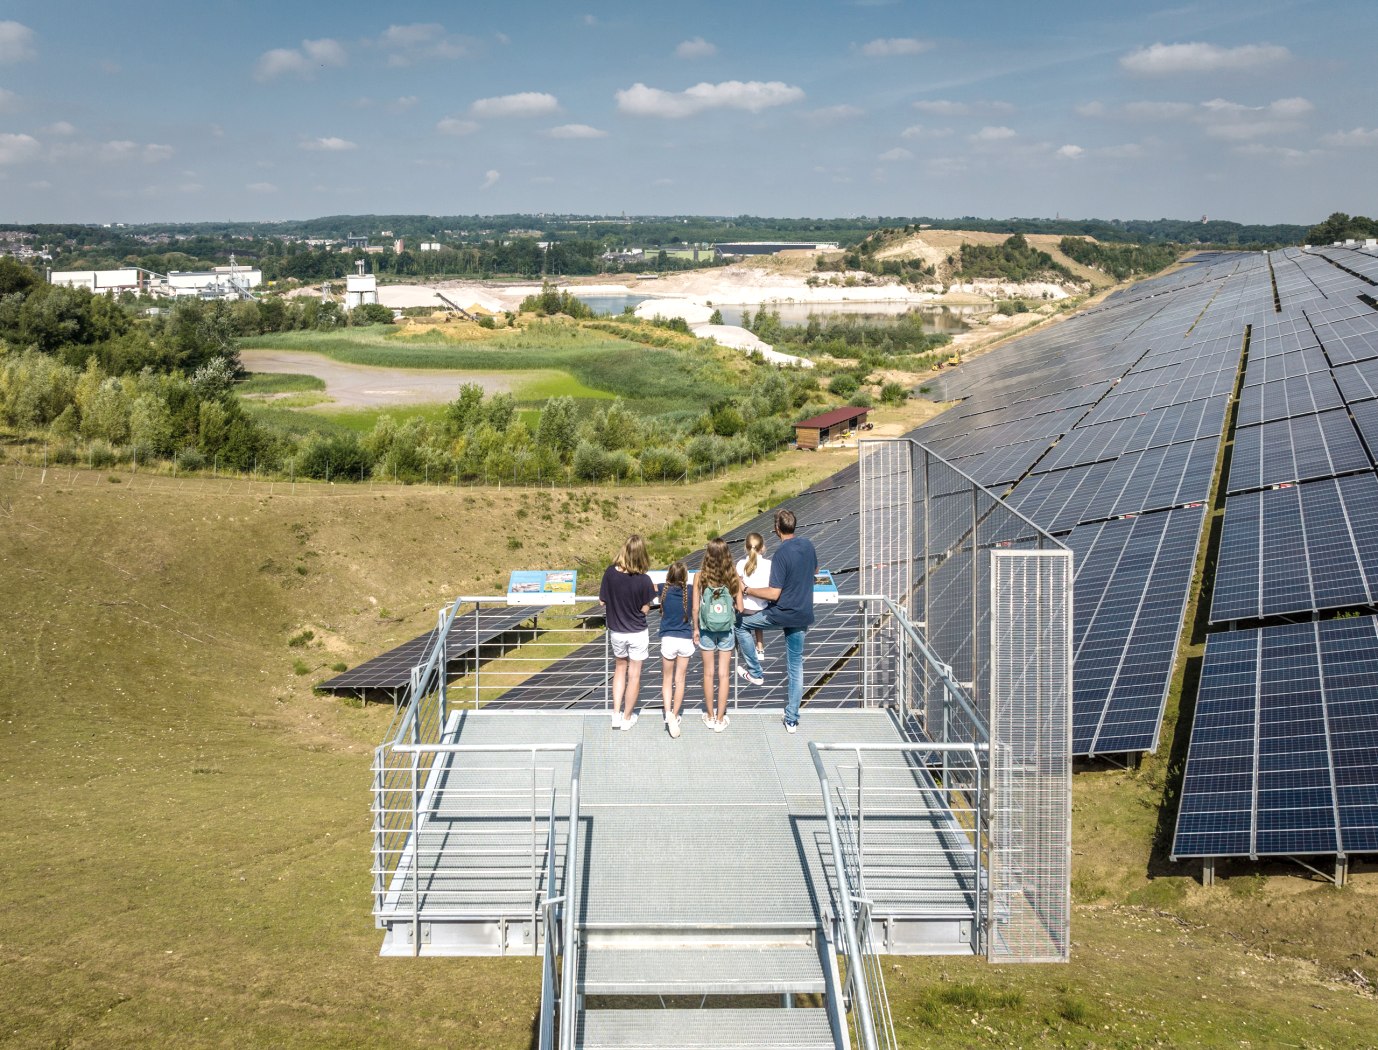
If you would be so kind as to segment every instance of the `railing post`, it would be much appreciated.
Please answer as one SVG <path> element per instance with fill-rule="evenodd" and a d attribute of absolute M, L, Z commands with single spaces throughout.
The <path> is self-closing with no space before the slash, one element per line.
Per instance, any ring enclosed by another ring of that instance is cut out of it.
<path fill-rule="evenodd" d="M 973 814 L 973 821 L 975 833 L 975 933 L 978 940 L 977 953 L 988 954 L 989 931 L 984 928 L 983 915 L 988 918 L 990 911 L 982 906 L 987 880 L 984 876 L 988 866 L 984 853 L 985 838 L 982 831 L 984 803 L 984 791 L 983 768 L 980 754 L 973 755 L 976 772 L 976 796 Z M 987 756 L 992 753 L 988 749 Z"/>
<path fill-rule="evenodd" d="M 604 635 L 604 666 L 603 685 L 605 697 L 605 712 L 611 713 L 612 706 L 611 673 L 611 662 L 610 633 L 605 624 Z M 621 717 L 620 711 L 614 713 L 617 717 Z"/>
<path fill-rule="evenodd" d="M 474 637 L 473 660 L 474 694 L 474 709 L 478 710 L 480 703 L 481 672 L 482 662 L 480 647 L 480 617 L 481 604 L 476 602 L 474 606 Z"/>
<path fill-rule="evenodd" d="M 443 739 L 446 731 L 448 715 L 447 710 L 448 662 L 447 646 L 448 622 L 446 610 L 442 609 L 438 617 L 439 649 L 438 674 L 438 707 L 439 719 L 438 738 Z"/>
<path fill-rule="evenodd" d="M 531 887 L 532 893 L 531 924 L 531 932 L 533 955 L 535 954 L 537 913 L 539 901 L 539 883 L 537 863 L 537 841 L 536 818 L 537 796 L 536 773 L 536 751 L 533 747 L 530 752 L 531 801 L 530 812 L 531 856 Z"/>
<path fill-rule="evenodd" d="M 420 751 L 413 751 L 411 757 L 412 815 L 411 825 L 413 850 L 412 865 L 413 884 L 412 892 L 413 930 L 413 956 L 419 956 L 421 943 L 421 925 L 420 921 L 419 886 L 421 874 L 421 858 L 419 769 Z"/>

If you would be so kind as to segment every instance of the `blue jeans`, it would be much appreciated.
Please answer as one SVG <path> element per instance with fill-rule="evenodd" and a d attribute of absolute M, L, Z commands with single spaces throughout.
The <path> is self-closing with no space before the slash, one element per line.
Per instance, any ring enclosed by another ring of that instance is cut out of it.
<path fill-rule="evenodd" d="M 737 648 L 748 671 L 754 677 L 761 677 L 761 667 L 755 651 L 754 629 L 782 630 L 786 649 L 787 677 L 787 695 L 784 716 L 787 722 L 798 723 L 803 690 L 803 660 L 807 628 L 781 627 L 768 622 L 766 610 L 744 615 L 738 619 L 736 629 Z"/>

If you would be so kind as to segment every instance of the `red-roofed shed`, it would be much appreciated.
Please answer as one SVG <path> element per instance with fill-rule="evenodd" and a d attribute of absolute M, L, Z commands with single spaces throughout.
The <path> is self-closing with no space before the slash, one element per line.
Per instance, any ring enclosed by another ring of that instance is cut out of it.
<path fill-rule="evenodd" d="M 858 428 L 866 422 L 869 409 L 855 406 L 841 408 L 798 422 L 794 425 L 798 447 L 812 449 L 820 447 L 833 437 L 845 431 Z"/>

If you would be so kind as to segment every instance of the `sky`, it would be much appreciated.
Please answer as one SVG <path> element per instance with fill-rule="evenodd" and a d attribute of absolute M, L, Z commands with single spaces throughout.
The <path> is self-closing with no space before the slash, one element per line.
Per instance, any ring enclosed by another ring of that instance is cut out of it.
<path fill-rule="evenodd" d="M 1120 0 L 938 3 L 927 0 L 690 0 L 630 3 L 258 1 L 103 3 L 0 1 L 0 223 L 307 219 L 318 215 L 551 213 L 661 215 L 1210 218 L 1252 223 L 1315 223 L 1334 211 L 1378 215 L 1378 72 L 1372 48 L 1378 29 L 1376 0 L 1206 0 L 1169 6 Z"/>

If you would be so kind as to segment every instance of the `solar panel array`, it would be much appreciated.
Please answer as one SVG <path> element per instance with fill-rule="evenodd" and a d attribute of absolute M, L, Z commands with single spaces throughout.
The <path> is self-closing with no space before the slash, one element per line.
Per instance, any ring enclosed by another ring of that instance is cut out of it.
<path fill-rule="evenodd" d="M 1378 308 L 1373 307 L 1378 254 L 1353 247 L 1274 252 L 1270 259 L 1278 292 L 1273 306 L 1254 320 L 1226 487 L 1228 493 L 1209 617 L 1211 624 L 1189 747 L 1173 853 L 1177 857 L 1337 855 L 1378 849 L 1378 619 L 1372 614 L 1378 602 L 1378 394 Z"/>

